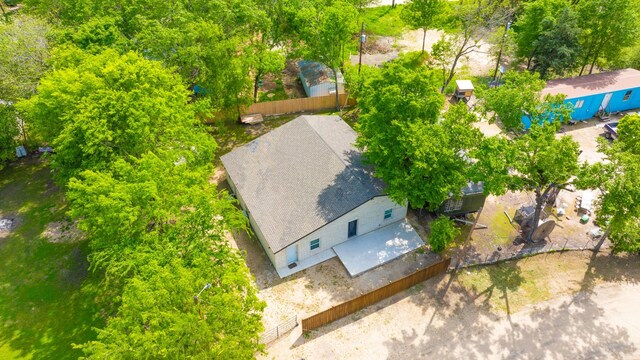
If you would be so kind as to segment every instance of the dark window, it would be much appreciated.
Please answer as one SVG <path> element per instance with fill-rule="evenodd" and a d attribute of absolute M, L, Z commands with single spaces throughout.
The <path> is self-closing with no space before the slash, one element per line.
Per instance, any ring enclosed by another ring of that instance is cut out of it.
<path fill-rule="evenodd" d="M 392 209 L 387 209 L 386 211 L 385 209 L 384 215 L 384 219 L 388 219 L 392 217 Z"/>
<path fill-rule="evenodd" d="M 310 242 L 310 250 L 312 250 L 316 249 L 320 247 L 319 240 L 320 239 L 315 239 Z"/>
<path fill-rule="evenodd" d="M 349 238 L 357 235 L 357 220 L 354 220 L 348 223 L 348 236 Z"/>
<path fill-rule="evenodd" d="M 623 98 L 623 101 L 626 101 L 630 99 L 632 92 L 630 89 L 628 92 L 627 90 Z"/>

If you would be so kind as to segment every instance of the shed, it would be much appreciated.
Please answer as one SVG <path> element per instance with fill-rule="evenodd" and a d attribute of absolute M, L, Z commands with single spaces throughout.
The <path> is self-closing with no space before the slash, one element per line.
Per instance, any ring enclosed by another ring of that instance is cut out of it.
<path fill-rule="evenodd" d="M 300 70 L 300 79 L 306 94 L 310 97 L 327 96 L 325 95 L 335 94 L 336 88 L 333 70 L 321 63 L 303 60 L 298 63 Z M 344 93 L 344 78 L 342 73 L 339 70 L 337 76 L 339 93 Z"/>
<path fill-rule="evenodd" d="M 564 102 L 573 104 L 574 109 L 571 116 L 572 120 L 582 121 L 600 115 L 640 108 L 640 71 L 631 68 L 620 70 L 564 79 L 548 81 L 546 87 L 542 91 L 542 96 L 562 94 L 566 95 Z M 529 128 L 531 123 L 528 117 L 524 116 L 522 120 L 525 128 Z"/>
<path fill-rule="evenodd" d="M 483 192 L 483 183 L 481 182 L 476 183 L 470 182 L 461 190 L 461 194 L 457 197 L 453 196 L 441 204 L 436 213 L 450 216 L 461 215 L 478 211 L 484 204 L 486 197 Z"/>
<path fill-rule="evenodd" d="M 473 93 L 474 87 L 471 81 L 469 80 L 456 80 L 456 88 L 455 95 L 458 100 L 462 99 L 464 98 L 468 100 L 472 95 Z"/>

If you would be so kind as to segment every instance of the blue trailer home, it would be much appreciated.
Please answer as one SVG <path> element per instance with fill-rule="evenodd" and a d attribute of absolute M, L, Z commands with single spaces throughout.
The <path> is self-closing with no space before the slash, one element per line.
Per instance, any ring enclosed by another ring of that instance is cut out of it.
<path fill-rule="evenodd" d="M 565 103 L 572 103 L 574 108 L 571 116 L 572 120 L 582 121 L 594 117 L 600 113 L 603 114 L 640 108 L 640 71 L 633 69 L 625 69 L 609 72 L 594 74 L 573 78 L 553 80 L 547 82 L 546 88 L 542 90 L 542 96 L 562 94 L 566 95 Z M 530 120 L 525 116 L 522 120 L 525 128 L 529 128 L 531 124 Z"/>

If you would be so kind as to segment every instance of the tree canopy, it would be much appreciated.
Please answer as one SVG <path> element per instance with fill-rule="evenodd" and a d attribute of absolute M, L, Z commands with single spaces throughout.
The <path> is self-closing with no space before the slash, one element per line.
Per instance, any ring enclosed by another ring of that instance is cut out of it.
<path fill-rule="evenodd" d="M 471 157 L 478 160 L 472 167 L 470 172 L 473 181 L 483 181 L 485 192 L 500 195 L 508 191 L 531 191 L 535 193 L 536 209 L 530 235 L 537 227 L 541 211 L 547 198 L 551 191 L 566 188 L 572 181 L 572 177 L 577 173 L 579 166 L 578 162 L 579 144 L 570 137 L 566 135 L 559 138 L 555 136 L 559 123 L 546 123 L 541 124 L 533 123 L 529 132 L 512 140 L 500 136 L 489 137 L 484 140 L 477 150 L 471 152 Z"/>
<path fill-rule="evenodd" d="M 196 105 L 189 104 L 188 94 L 180 78 L 166 69 L 158 62 L 147 60 L 132 52 L 121 55 L 111 49 L 98 55 L 89 55 L 73 48 L 57 51 L 53 63 L 61 65 L 41 79 L 37 95 L 17 105 L 41 138 L 50 143 L 57 152 L 52 164 L 58 179 L 64 183 L 86 169 L 105 170 L 118 159 L 139 156 L 160 147 L 172 147 L 179 151 L 175 153 L 176 161 L 182 156 L 202 162 L 216 149 L 213 141 L 203 132 L 197 133 L 189 130 L 197 126 Z"/>
<path fill-rule="evenodd" d="M 617 131 L 619 135 L 618 139 L 611 144 L 604 139 L 599 139 L 599 150 L 606 155 L 606 162 L 600 162 L 593 164 L 583 164 L 578 175 L 578 186 L 585 188 L 595 188 L 602 192 L 596 208 L 597 220 L 607 229 L 597 247 L 598 249 L 607 237 L 611 240 L 614 251 L 640 252 L 640 115 L 627 115 L 620 120 Z"/>
<path fill-rule="evenodd" d="M 545 86 L 545 82 L 539 78 L 537 73 L 509 71 L 503 77 L 504 84 L 481 92 L 482 104 L 482 109 L 485 114 L 489 114 L 492 121 L 499 120 L 509 130 L 519 130 L 523 128 L 522 118 L 526 117 L 532 124 L 548 121 L 565 121 L 571 118 L 572 104 L 564 104 L 564 95 L 551 95 L 541 96 L 541 91 Z"/>
<path fill-rule="evenodd" d="M 380 72 L 366 83 L 359 100 L 361 112 L 357 129 L 360 135 L 356 144 L 364 150 L 364 157 L 375 166 L 375 174 L 386 182 L 389 195 L 398 202 L 408 201 L 414 207 L 427 206 L 434 211 L 442 202 L 453 195 L 458 196 L 461 190 L 468 182 L 467 170 L 469 165 L 465 152 L 474 147 L 481 137 L 481 133 L 470 124 L 476 120 L 464 105 L 454 106 L 441 118 L 440 112 L 443 105 L 443 98 L 436 87 L 433 74 L 422 65 L 415 68 L 408 68 L 398 60 L 385 65 Z"/>

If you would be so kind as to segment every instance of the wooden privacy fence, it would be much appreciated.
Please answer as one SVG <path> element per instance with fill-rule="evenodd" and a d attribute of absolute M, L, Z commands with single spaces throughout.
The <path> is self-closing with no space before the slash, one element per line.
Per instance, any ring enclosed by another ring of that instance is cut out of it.
<path fill-rule="evenodd" d="M 394 295 L 445 271 L 446 271 L 452 259 L 448 258 L 387 285 L 360 296 L 304 319 L 302 319 L 302 330 L 305 332 L 312 330 L 346 316 Z"/>
<path fill-rule="evenodd" d="M 242 115 L 259 113 L 265 116 L 304 112 L 307 111 L 314 111 L 331 109 L 335 109 L 336 105 L 335 94 L 323 96 L 293 99 L 255 103 L 242 111 Z M 352 106 L 356 104 L 355 98 L 349 98 L 347 94 L 339 94 L 339 102 L 341 107 Z"/>

